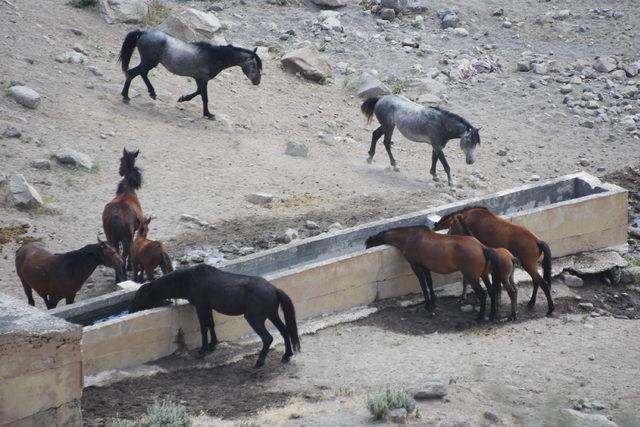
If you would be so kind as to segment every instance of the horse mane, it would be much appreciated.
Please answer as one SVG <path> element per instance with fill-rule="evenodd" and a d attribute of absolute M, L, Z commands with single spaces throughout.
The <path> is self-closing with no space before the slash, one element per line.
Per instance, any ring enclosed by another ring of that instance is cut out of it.
<path fill-rule="evenodd" d="M 262 62 L 259 56 L 252 50 L 239 47 L 229 44 L 225 46 L 215 46 L 210 43 L 201 41 L 199 42 L 193 42 L 192 44 L 198 47 L 199 51 L 206 52 L 210 55 L 216 57 L 222 57 L 231 60 L 234 56 L 238 52 L 247 54 L 254 58 L 260 70 L 262 70 Z"/>
<path fill-rule="evenodd" d="M 87 264 L 83 261 L 92 256 L 98 262 L 101 258 L 101 253 L 100 244 L 89 244 L 79 249 L 63 253 L 55 254 L 65 258 L 65 259 L 69 264 L 71 272 L 72 271 L 78 270 L 85 265 Z"/>
<path fill-rule="evenodd" d="M 470 206 L 468 206 L 448 214 L 447 214 L 440 219 L 435 225 L 434 223 L 434 228 L 436 228 L 440 225 L 448 220 L 454 216 L 458 214 L 461 214 L 470 210 L 475 209 L 480 209 L 485 210 L 491 212 L 490 209 L 484 206 L 474 205 Z"/>
<path fill-rule="evenodd" d="M 116 194 L 120 194 L 124 193 L 128 190 L 136 190 L 140 188 L 142 184 L 142 175 L 140 169 L 136 166 L 135 166 L 129 170 L 124 177 L 119 183 L 118 185 Z"/>
<path fill-rule="evenodd" d="M 430 108 L 437 110 L 445 115 L 457 120 L 461 121 L 463 124 L 469 128 L 473 128 L 473 126 L 464 118 L 457 114 L 441 108 L 439 106 L 435 106 Z"/>

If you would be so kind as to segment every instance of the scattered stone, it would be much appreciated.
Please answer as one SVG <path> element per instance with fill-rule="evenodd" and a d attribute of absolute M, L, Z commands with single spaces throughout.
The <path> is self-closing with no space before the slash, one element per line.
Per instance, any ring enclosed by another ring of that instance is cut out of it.
<path fill-rule="evenodd" d="M 640 61 L 624 65 L 623 69 L 628 77 L 636 77 L 639 73 L 640 75 Z"/>
<path fill-rule="evenodd" d="M 407 38 L 402 41 L 402 46 L 404 47 L 419 48 L 419 42 L 418 44 L 415 40 L 408 38 Z"/>
<path fill-rule="evenodd" d="M 516 67 L 517 71 L 523 72 L 527 72 L 531 70 L 531 63 L 528 61 L 521 61 L 519 62 L 518 62 Z"/>
<path fill-rule="evenodd" d="M 458 27 L 460 28 L 454 28 L 453 33 L 455 35 L 461 37 L 467 37 L 469 34 L 468 30 L 464 29 L 466 28 Z"/>
<path fill-rule="evenodd" d="M 210 41 L 214 38 L 221 29 L 221 23 L 214 14 L 191 8 L 187 8 L 179 12 L 171 14 L 156 28 L 184 41 L 194 42 L 203 40 Z"/>
<path fill-rule="evenodd" d="M 384 7 L 393 9 L 396 13 L 398 13 L 402 12 L 406 9 L 408 4 L 408 0 L 382 0 L 381 4 Z"/>
<path fill-rule="evenodd" d="M 562 86 L 561 85 L 560 92 L 562 94 L 567 94 L 572 92 L 573 88 L 574 87 L 570 84 L 566 84 Z"/>
<path fill-rule="evenodd" d="M 299 73 L 304 78 L 315 81 L 321 81 L 331 76 L 331 68 L 327 60 L 321 56 L 317 49 L 312 43 L 309 43 L 303 47 L 290 52 L 286 53 L 281 60 L 282 65 L 286 68 L 295 73 Z"/>
<path fill-rule="evenodd" d="M 246 196 L 245 195 L 245 200 L 246 200 L 250 203 L 258 205 L 264 205 L 269 203 L 273 200 L 274 196 L 270 194 L 266 193 L 253 193 Z"/>
<path fill-rule="evenodd" d="M 539 181 L 541 179 L 539 175 L 534 174 L 530 176 L 529 180 L 535 182 L 535 181 Z"/>
<path fill-rule="evenodd" d="M 211 229 L 215 229 L 216 227 L 215 226 L 192 215 L 186 214 L 181 214 L 180 219 L 181 221 L 193 223 L 205 228 Z"/>
<path fill-rule="evenodd" d="M 504 28 L 508 28 L 506 29 L 512 28 L 513 24 L 509 21 L 503 21 L 502 26 Z"/>
<path fill-rule="evenodd" d="M 13 124 L 7 123 L 0 123 L 0 136 L 4 137 L 5 138 L 20 138 L 22 134 L 22 130 L 17 126 Z"/>
<path fill-rule="evenodd" d="M 82 53 L 74 51 L 67 51 L 62 54 L 55 57 L 55 61 L 61 63 L 79 64 L 83 64 L 88 62 L 87 56 Z"/>
<path fill-rule="evenodd" d="M 437 373 L 428 375 L 423 384 L 414 394 L 414 398 L 418 400 L 423 399 L 428 399 L 441 398 L 447 395 L 447 390 L 449 379 Z"/>
<path fill-rule="evenodd" d="M 453 416 L 448 416 L 436 424 L 436 427 L 474 427 L 473 424 L 463 417 L 458 415 L 451 415 Z"/>
<path fill-rule="evenodd" d="M 566 286 L 571 287 L 582 287 L 584 284 L 583 279 L 577 276 L 567 273 L 563 273 L 561 276 L 563 281 Z"/>
<path fill-rule="evenodd" d="M 626 268 L 621 269 L 620 283 L 625 285 L 634 284 L 640 284 L 640 266 L 631 266 Z"/>
<path fill-rule="evenodd" d="M 442 10 L 437 12 L 440 19 L 441 27 L 442 29 L 451 28 L 456 28 L 460 25 L 460 20 L 458 14 L 452 11 L 448 10 Z"/>
<path fill-rule="evenodd" d="M 392 21 L 395 19 L 396 15 L 395 11 L 393 9 L 389 8 L 382 8 L 379 13 L 380 19 L 387 21 Z"/>
<path fill-rule="evenodd" d="M 314 230 L 319 229 L 319 225 L 315 222 L 310 220 L 306 220 L 305 223 L 305 227 L 310 230 Z"/>
<path fill-rule="evenodd" d="M 547 65 L 544 63 L 535 63 L 532 65 L 532 69 L 535 74 L 544 75 L 548 73 Z"/>
<path fill-rule="evenodd" d="M 586 128 L 593 128 L 594 126 L 594 122 L 591 120 L 584 118 L 583 118 L 579 120 L 579 125 Z"/>
<path fill-rule="evenodd" d="M 98 10 L 108 24 L 118 23 L 141 23 L 143 14 L 147 9 L 147 0 L 97 0 Z"/>
<path fill-rule="evenodd" d="M 49 160 L 45 159 L 33 159 L 35 160 L 31 161 L 31 166 L 35 168 L 36 169 L 40 169 L 47 170 L 51 169 L 51 164 Z"/>
<path fill-rule="evenodd" d="M 599 414 L 591 414 L 585 413 L 571 409 L 561 409 L 560 414 L 559 425 L 566 427 L 617 427 L 617 424 L 609 420 L 606 416 Z"/>
<path fill-rule="evenodd" d="M 394 409 L 389 412 L 388 417 L 391 422 L 398 424 L 404 424 L 406 423 L 407 415 L 407 410 L 404 408 L 400 408 L 398 409 Z"/>
<path fill-rule="evenodd" d="M 330 31 L 343 32 L 343 27 L 341 23 L 337 17 L 330 16 L 323 20 L 321 24 L 321 28 L 327 31 Z"/>
<path fill-rule="evenodd" d="M 13 97 L 16 102 L 28 108 L 32 109 L 36 109 L 40 103 L 41 99 L 39 94 L 34 90 L 29 87 L 25 86 L 12 86 L 9 90 L 9 94 Z"/>
<path fill-rule="evenodd" d="M 474 309 L 473 305 L 469 304 L 468 304 L 460 307 L 460 310 L 465 313 L 472 312 Z"/>
<path fill-rule="evenodd" d="M 28 183 L 22 174 L 17 174 L 12 176 L 9 182 L 9 197 L 10 201 L 15 207 L 25 209 L 35 209 L 43 206 L 43 201 L 37 190 Z"/>
<path fill-rule="evenodd" d="M 347 89 L 355 91 L 360 98 L 380 97 L 386 95 L 391 94 L 390 88 L 368 72 L 364 72 L 359 75 L 348 80 L 346 85 Z"/>
<path fill-rule="evenodd" d="M 568 19 L 571 15 L 571 11 L 567 9 L 563 9 L 553 14 L 553 19 L 559 20 L 563 20 Z"/>
<path fill-rule="evenodd" d="M 617 68 L 617 60 L 611 57 L 607 57 L 603 58 L 601 57 L 596 59 L 594 63 L 593 68 L 597 71 L 603 73 L 609 73 Z"/>
<path fill-rule="evenodd" d="M 623 117 L 620 121 L 620 125 L 623 126 L 626 131 L 631 131 L 635 130 L 637 126 L 635 121 L 634 116 L 628 115 Z"/>
<path fill-rule="evenodd" d="M 328 232 L 332 232 L 342 230 L 343 228 L 343 227 L 339 222 L 335 222 L 328 227 Z"/>
<path fill-rule="evenodd" d="M 321 7 L 325 7 L 334 8 L 346 6 L 347 2 L 347 0 L 311 0 L 313 3 Z"/>
<path fill-rule="evenodd" d="M 297 157 L 302 157 L 307 158 L 309 154 L 309 148 L 306 144 L 302 143 L 288 142 L 286 147 L 285 154 L 290 156 Z"/>
<path fill-rule="evenodd" d="M 578 306 L 582 309 L 588 311 L 590 311 L 594 309 L 594 304 L 592 303 L 580 302 L 582 303 L 578 303 Z"/>
<path fill-rule="evenodd" d="M 97 67 L 93 66 L 88 66 L 87 69 L 96 76 L 99 77 L 103 77 L 104 75 L 104 73 L 100 71 Z"/>
<path fill-rule="evenodd" d="M 241 256 L 245 256 L 255 252 L 255 248 L 253 247 L 242 247 L 238 249 L 237 253 Z"/>
<path fill-rule="evenodd" d="M 284 233 L 278 237 L 278 241 L 285 243 L 290 243 L 290 242 L 299 238 L 298 231 L 294 229 L 290 228 L 287 228 Z"/>
<path fill-rule="evenodd" d="M 506 156 L 508 153 L 508 151 L 504 149 L 501 149 L 497 151 L 497 155 L 500 156 Z"/>
<path fill-rule="evenodd" d="M 488 411 L 485 411 L 483 414 L 484 419 L 485 419 L 491 423 L 493 424 L 497 424 L 500 423 L 500 419 L 497 415 L 492 412 Z"/>
<path fill-rule="evenodd" d="M 93 161 L 88 155 L 84 154 L 65 146 L 61 149 L 56 152 L 53 156 L 60 164 L 75 166 L 80 166 L 86 169 L 92 169 L 94 165 Z"/>

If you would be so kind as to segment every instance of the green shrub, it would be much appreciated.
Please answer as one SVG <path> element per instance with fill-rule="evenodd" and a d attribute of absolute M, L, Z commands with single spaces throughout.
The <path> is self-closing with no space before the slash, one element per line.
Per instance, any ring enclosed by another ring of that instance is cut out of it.
<path fill-rule="evenodd" d="M 387 388 L 385 391 L 372 398 L 368 398 L 367 405 L 368 409 L 372 416 L 377 420 L 385 418 L 388 414 L 390 410 L 404 408 L 409 412 L 412 412 L 414 406 L 410 395 L 404 389 L 395 389 Z"/>
<path fill-rule="evenodd" d="M 158 25 L 168 17 L 169 13 L 169 9 L 167 8 L 162 0 L 148 0 L 146 4 L 146 12 L 142 19 L 143 24 L 148 27 L 152 27 Z"/>
<path fill-rule="evenodd" d="M 168 400 L 156 401 L 151 407 L 147 408 L 146 414 L 137 420 L 133 421 L 117 419 L 112 423 L 112 427 L 189 427 L 191 422 L 183 405 L 176 404 Z"/>

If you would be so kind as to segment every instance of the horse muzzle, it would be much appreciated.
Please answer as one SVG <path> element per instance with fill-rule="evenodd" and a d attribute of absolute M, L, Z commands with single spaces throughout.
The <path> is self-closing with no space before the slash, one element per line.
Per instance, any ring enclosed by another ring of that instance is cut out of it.
<path fill-rule="evenodd" d="M 467 158 L 466 161 L 467 164 L 470 165 L 474 163 L 475 161 L 475 159 L 473 159 Z"/>

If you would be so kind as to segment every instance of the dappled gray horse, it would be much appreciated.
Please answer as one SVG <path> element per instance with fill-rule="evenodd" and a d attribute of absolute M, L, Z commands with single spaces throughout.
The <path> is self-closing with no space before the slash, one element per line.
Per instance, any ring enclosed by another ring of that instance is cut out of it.
<path fill-rule="evenodd" d="M 160 63 L 168 70 L 175 74 L 194 78 L 198 87 L 194 93 L 179 97 L 178 102 L 188 101 L 200 94 L 203 104 L 203 116 L 214 120 L 214 115 L 209 112 L 208 103 L 207 83 L 224 69 L 235 66 L 240 66 L 245 74 L 254 85 L 259 85 L 261 78 L 262 63 L 254 48 L 253 51 L 229 45 L 225 46 L 215 46 L 205 42 L 188 43 L 175 38 L 163 32 L 155 30 L 151 31 L 134 30 L 126 35 L 119 57 L 126 80 L 121 93 L 125 102 L 129 101 L 128 93 L 131 82 L 136 76 L 140 75 L 145 83 L 152 99 L 156 99 L 156 93 L 148 78 L 148 72 Z M 129 70 L 129 65 L 133 52 L 137 46 L 141 61 L 139 65 Z"/>
<path fill-rule="evenodd" d="M 404 97 L 396 95 L 386 95 L 388 96 L 370 98 L 363 102 L 361 110 L 369 121 L 374 113 L 381 126 L 373 131 L 372 140 L 367 161 L 371 164 L 375 151 L 376 144 L 380 137 L 384 134 L 384 144 L 390 160 L 391 166 L 397 171 L 396 163 L 391 151 L 391 137 L 396 126 L 401 134 L 411 141 L 429 143 L 432 147 L 432 162 L 430 172 L 436 182 L 436 164 L 439 159 L 447 174 L 449 186 L 454 186 L 448 163 L 444 155 L 443 149 L 450 139 L 460 138 L 460 146 L 465 154 L 467 164 L 473 164 L 475 160 L 475 149 L 480 143 L 479 128 L 475 128 L 465 119 L 451 112 L 437 108 L 426 107 L 411 101 Z"/>

